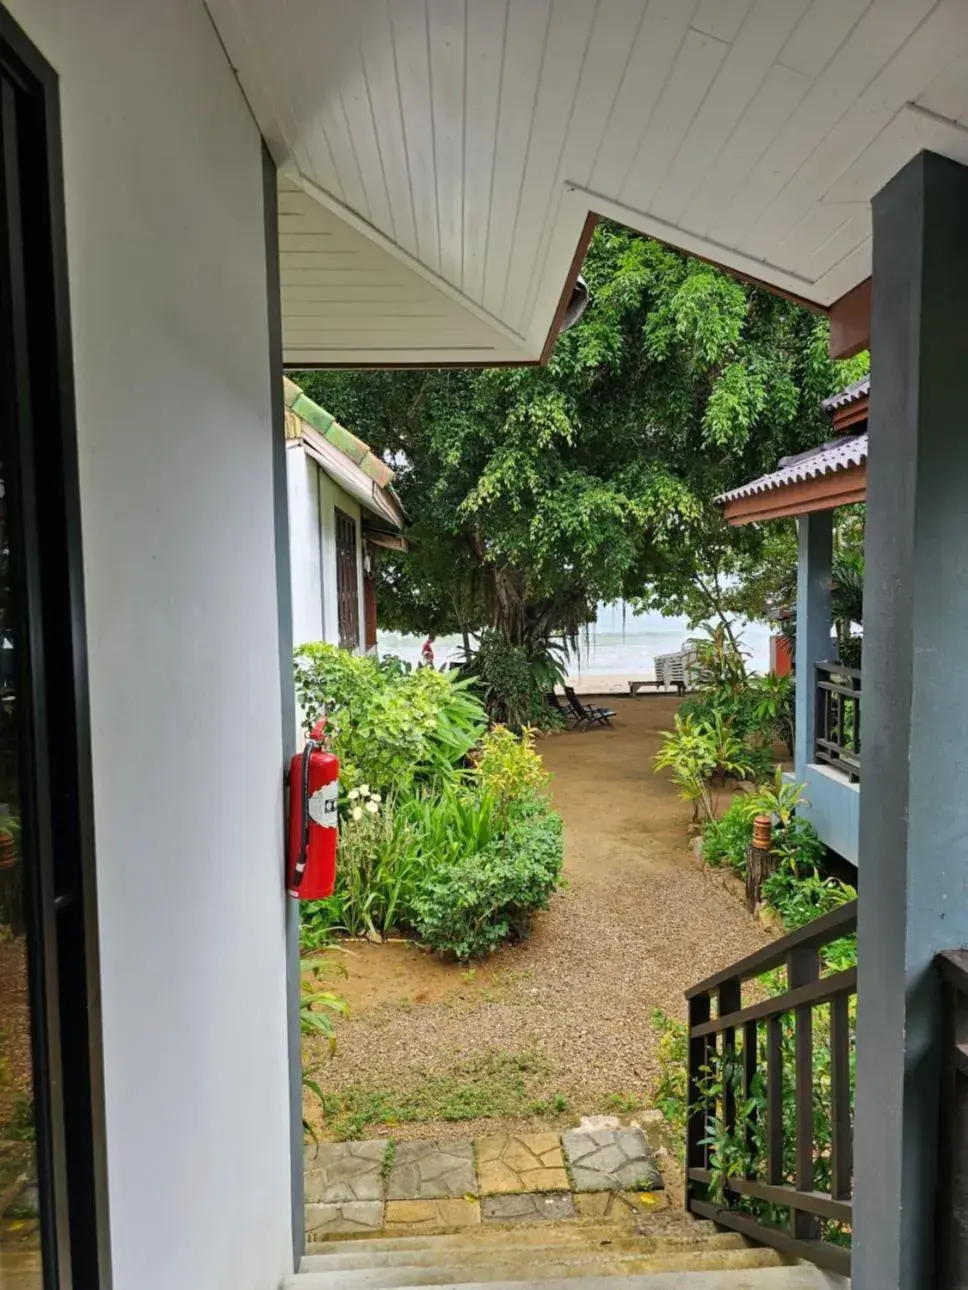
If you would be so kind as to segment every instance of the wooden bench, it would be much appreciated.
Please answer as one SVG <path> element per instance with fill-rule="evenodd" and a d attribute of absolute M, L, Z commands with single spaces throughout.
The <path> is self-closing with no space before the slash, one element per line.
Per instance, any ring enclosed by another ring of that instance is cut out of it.
<path fill-rule="evenodd" d="M 637 697 L 641 690 L 651 687 L 655 687 L 658 693 L 659 688 L 666 689 L 670 688 L 662 681 L 657 679 L 650 680 L 634 680 L 629 682 L 630 697 Z M 681 682 L 676 682 L 675 685 L 676 692 L 680 695 L 685 694 L 685 685 Z"/>

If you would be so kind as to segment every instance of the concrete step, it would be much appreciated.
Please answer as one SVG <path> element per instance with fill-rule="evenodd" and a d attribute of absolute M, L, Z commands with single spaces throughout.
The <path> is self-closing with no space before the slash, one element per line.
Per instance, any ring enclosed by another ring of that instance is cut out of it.
<path fill-rule="evenodd" d="M 745 1269 L 732 1268 L 710 1271 L 671 1271 L 629 1275 L 622 1280 L 620 1290 L 818 1290 L 819 1284 L 815 1268 L 800 1265 Z M 619 1290 L 613 1278 L 591 1275 L 585 1277 L 530 1280 L 518 1278 L 499 1282 L 462 1282 L 462 1290 L 527 1290 L 531 1287 L 538 1287 L 542 1290 Z M 428 1283 L 417 1280 L 397 1290 L 420 1290 Z M 294 1290 L 307 1290 L 296 1277 L 290 1283 Z"/>
<path fill-rule="evenodd" d="M 534 1232 L 536 1240 L 524 1242 L 515 1239 L 517 1234 L 505 1232 L 502 1243 L 464 1241 L 416 1247 L 402 1240 L 392 1248 L 360 1249 L 356 1242 L 343 1243 L 324 1253 L 307 1255 L 300 1264 L 302 1273 L 401 1267 L 431 1267 L 458 1261 L 469 1266 L 491 1262 L 497 1257 L 502 1261 L 539 1262 L 561 1260 L 572 1262 L 586 1258 L 648 1256 L 679 1253 L 689 1249 L 714 1250 L 741 1250 L 749 1247 L 738 1233 L 722 1232 L 697 1236 L 687 1232 L 670 1236 L 639 1236 L 629 1232 L 614 1233 L 602 1238 L 572 1242 L 555 1240 L 555 1233 Z"/>
<path fill-rule="evenodd" d="M 722 1232 L 710 1221 L 665 1210 L 655 1215 L 637 1215 L 628 1219 L 599 1221 L 583 1219 L 528 1224 L 519 1222 L 464 1227 L 437 1233 L 370 1237 L 348 1234 L 309 1244 L 306 1257 L 326 1256 L 348 1250 L 377 1252 L 408 1249 L 464 1249 L 470 1246 L 491 1246 L 605 1243 L 631 1236 L 661 1237 L 695 1243 L 718 1235 L 736 1239 L 736 1234 Z"/>
<path fill-rule="evenodd" d="M 651 1253 L 612 1254 L 599 1248 L 558 1248 L 544 1253 L 495 1250 L 485 1259 L 450 1251 L 447 1261 L 430 1266 L 402 1264 L 386 1267 L 370 1266 L 353 1270 L 334 1267 L 327 1271 L 302 1271 L 287 1282 L 288 1290 L 401 1290 L 405 1287 L 447 1286 L 509 1282 L 541 1282 L 593 1277 L 610 1278 L 673 1272 L 731 1271 L 740 1272 L 783 1265 L 775 1251 L 761 1248 L 703 1249 L 675 1249 Z"/>

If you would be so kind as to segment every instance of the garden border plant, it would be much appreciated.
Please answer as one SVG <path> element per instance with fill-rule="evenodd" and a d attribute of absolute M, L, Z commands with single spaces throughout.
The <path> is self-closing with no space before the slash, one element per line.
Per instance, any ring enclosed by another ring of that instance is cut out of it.
<path fill-rule="evenodd" d="M 308 727 L 323 712 L 327 713 L 332 749 L 341 758 L 337 885 L 333 896 L 303 908 L 302 937 L 304 948 L 325 944 L 336 934 L 377 938 L 395 930 L 461 960 L 485 954 L 503 942 L 527 936 L 535 912 L 546 907 L 560 881 L 563 853 L 561 818 L 552 810 L 547 791 L 548 780 L 528 726 L 519 735 L 498 724 L 490 729 L 472 679 L 427 668 L 411 670 L 397 660 L 355 657 L 323 643 L 296 651 L 297 690 Z"/>

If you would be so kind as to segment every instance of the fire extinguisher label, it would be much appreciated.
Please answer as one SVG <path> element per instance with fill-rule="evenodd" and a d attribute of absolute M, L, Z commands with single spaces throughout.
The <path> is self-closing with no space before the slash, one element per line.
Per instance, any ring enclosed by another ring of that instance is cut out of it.
<path fill-rule="evenodd" d="M 308 806 L 308 813 L 311 820 L 316 824 L 322 827 L 337 828 L 337 822 L 338 780 L 324 785 L 309 797 Z"/>

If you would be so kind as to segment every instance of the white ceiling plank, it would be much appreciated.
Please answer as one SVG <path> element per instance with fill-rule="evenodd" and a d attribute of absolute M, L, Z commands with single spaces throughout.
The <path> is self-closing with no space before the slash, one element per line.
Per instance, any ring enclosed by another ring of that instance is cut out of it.
<path fill-rule="evenodd" d="M 927 17 L 869 85 L 861 96 L 861 103 L 894 111 L 902 107 L 906 102 L 916 100 L 933 80 L 938 67 L 968 49 L 968 14 L 963 6 L 959 9 L 942 3 Z"/>
<path fill-rule="evenodd" d="M 742 189 L 746 178 L 809 89 L 811 83 L 808 77 L 776 63 L 770 70 L 758 93 L 727 142 L 709 168 L 700 188 L 678 222 L 696 233 L 708 234 L 720 214 Z"/>
<path fill-rule="evenodd" d="M 361 251 L 348 252 L 344 251 L 293 250 L 281 244 L 280 255 L 291 269 L 329 273 L 355 273 L 366 271 L 367 259 Z"/>
<path fill-rule="evenodd" d="M 427 0 L 435 167 L 440 246 L 440 273 L 457 287 L 462 287 L 463 267 L 463 210 L 465 57 L 465 0 Z"/>
<path fill-rule="evenodd" d="M 326 135 L 319 121 L 314 121 L 303 133 L 292 151 L 301 172 L 307 174 L 323 189 L 344 203 L 348 204 L 347 196 Z"/>
<path fill-rule="evenodd" d="M 404 299 L 394 302 L 383 302 L 376 306 L 370 301 L 342 301 L 339 313 L 340 319 L 368 318 L 372 316 L 375 308 L 379 309 L 382 317 L 388 319 L 424 318 L 429 319 L 450 318 L 452 314 L 446 301 Z M 322 318 L 333 316 L 329 302 L 316 300 L 300 300 L 292 298 L 287 301 L 286 320 Z"/>
<path fill-rule="evenodd" d="M 502 67 L 504 52 L 508 0 L 474 0 L 468 5 L 466 26 L 467 70 L 465 113 L 465 152 L 462 203 L 463 228 L 462 245 L 462 290 L 473 300 L 483 303 L 485 268 Z"/>
<path fill-rule="evenodd" d="M 871 4 L 873 0 L 813 0 L 812 4 L 780 53 L 779 63 L 812 78 L 818 77 Z"/>
<path fill-rule="evenodd" d="M 921 150 L 931 150 L 963 163 L 968 162 L 968 130 L 916 107 L 905 106 L 856 162 L 827 193 L 826 200 L 832 202 L 869 202 L 897 171 Z"/>
<path fill-rule="evenodd" d="M 488 311 L 498 317 L 502 302 L 514 235 L 513 222 L 521 192 L 550 14 L 550 0 L 529 0 L 528 4 L 512 3 L 509 8 L 499 106 L 491 217 L 485 266 L 483 304 Z"/>
<path fill-rule="evenodd" d="M 324 143 L 331 155 L 336 169 L 346 205 L 369 222 L 371 215 L 361 171 L 354 149 L 342 103 L 338 96 L 329 99 L 320 106 L 318 120 Z M 313 147 L 310 140 L 308 146 Z"/>
<path fill-rule="evenodd" d="M 681 143 L 730 47 L 721 40 L 690 30 L 685 37 L 669 79 L 656 105 L 641 141 L 629 174 L 618 195 L 622 203 L 646 212 L 663 181 Z"/>
<path fill-rule="evenodd" d="M 566 182 L 587 186 L 609 121 L 624 71 L 630 61 L 647 7 L 647 0 L 598 0 L 591 36 L 585 56 L 568 131 L 553 186 L 553 207 L 547 213 L 540 245 L 532 266 L 525 308 L 518 330 L 530 330 L 530 322 L 546 271 L 552 236 L 558 224 L 558 208 Z M 609 92 L 603 93 L 603 86 L 610 86 Z"/>
<path fill-rule="evenodd" d="M 344 76 L 339 98 L 346 121 L 366 197 L 370 221 L 389 236 L 395 237 L 395 229 L 391 212 L 384 169 L 361 57 L 351 72 Z"/>
<path fill-rule="evenodd" d="M 864 204 L 857 206 L 840 208 L 854 211 L 830 238 L 818 245 L 814 252 L 802 259 L 802 270 L 808 276 L 819 280 L 845 257 L 869 239 L 871 225 L 869 208 Z"/>
<path fill-rule="evenodd" d="M 361 51 L 363 70 L 372 111 L 393 225 L 395 240 L 413 256 L 418 254 L 412 191 L 397 78 L 391 25 L 384 1 L 382 20 L 372 22 L 364 32 Z"/>
<path fill-rule="evenodd" d="M 358 349 L 330 350 L 322 346 L 284 349 L 284 360 L 290 369 L 337 366 L 358 367 L 430 367 L 448 363 L 458 366 L 494 365 L 504 362 L 521 362 L 520 354 L 498 348 L 441 348 L 433 350 L 422 348 L 416 341 L 413 347 L 403 349 L 362 347 Z"/>
<path fill-rule="evenodd" d="M 807 7 L 808 0 L 757 0 L 731 46 L 711 87 L 694 119 L 664 182 L 650 205 L 652 212 L 672 222 L 678 222 L 703 179 L 722 151 L 737 123 L 757 92 L 788 36 Z"/>
<path fill-rule="evenodd" d="M 695 30 L 727 42 L 734 41 L 750 7 L 751 0 L 701 0 L 691 24 Z"/>
<path fill-rule="evenodd" d="M 827 85 L 837 84 L 847 78 L 855 93 L 859 94 L 904 45 L 935 6 L 937 0 L 875 0 L 837 50 L 826 66 L 821 79 Z"/>
<path fill-rule="evenodd" d="M 440 268 L 439 236 L 430 80 L 427 17 L 424 0 L 388 0 L 406 148 L 411 180 L 418 259 L 436 274 Z"/>
<path fill-rule="evenodd" d="M 754 245 L 758 252 L 772 259 L 804 213 L 810 210 L 812 202 L 823 196 L 863 153 L 890 122 L 892 115 L 888 111 L 871 109 L 856 101 L 840 119 L 777 197 L 748 228 L 737 242 L 745 251 Z"/>
<path fill-rule="evenodd" d="M 814 298 L 820 303 L 828 305 L 836 301 L 853 288 L 871 276 L 871 240 L 869 236 L 816 282 Z"/>
<path fill-rule="evenodd" d="M 742 275 L 759 278 L 786 292 L 805 295 L 813 284 L 797 271 L 791 272 L 756 256 L 745 253 L 711 239 L 700 237 L 683 228 L 672 225 L 649 213 L 627 206 L 601 194 L 575 189 L 574 200 L 584 199 L 588 207 L 594 209 L 601 217 L 615 221 L 692 255 L 713 261 Z M 830 303 L 823 300 L 818 298 L 818 303 Z"/>
<path fill-rule="evenodd" d="M 358 246 L 368 248 L 376 264 L 387 266 L 387 277 L 393 280 L 402 268 L 408 281 L 413 281 L 415 290 L 421 284 L 431 291 L 441 294 L 453 303 L 491 328 L 512 348 L 520 346 L 522 338 L 495 316 L 490 315 L 474 302 L 465 297 L 453 284 L 427 268 L 423 262 L 407 254 L 405 250 L 348 208 L 340 206 L 328 195 L 313 187 L 308 180 L 302 179 L 306 210 L 316 227 L 338 228 L 344 237 L 355 237 Z"/>
<path fill-rule="evenodd" d="M 586 0 L 554 0 L 520 196 L 515 218 L 514 241 L 509 259 L 500 317 L 514 319 L 515 328 L 519 330 L 538 246 L 548 222 L 549 208 L 561 192 L 555 182 L 575 107 L 577 92 L 597 7 Z"/>
<path fill-rule="evenodd" d="M 866 11 L 833 55 L 818 80 L 752 172 L 747 183 L 711 230 L 716 239 L 735 244 L 747 234 L 856 101 L 859 92 L 873 79 L 916 28 L 934 0 L 879 0 Z M 789 220 L 781 229 L 781 235 L 789 229 Z"/>
<path fill-rule="evenodd" d="M 857 213 L 864 214 L 865 208 L 859 204 L 830 203 L 818 202 L 790 231 L 779 243 L 770 257 L 774 262 L 786 268 L 795 269 L 811 260 L 817 251 L 838 236 L 845 237 L 844 229 Z M 841 251 L 849 250 L 869 232 L 869 227 L 863 227 L 856 235 L 852 244 Z"/>
<path fill-rule="evenodd" d="M 961 53 L 952 59 L 915 100 L 917 105 L 940 116 L 957 122 L 968 110 L 968 53 Z"/>
<path fill-rule="evenodd" d="M 588 180 L 588 186 L 595 191 L 615 194 L 625 181 L 641 140 L 687 32 L 694 4 L 688 0 L 650 0 L 629 58 L 624 67 L 598 154 Z"/>

